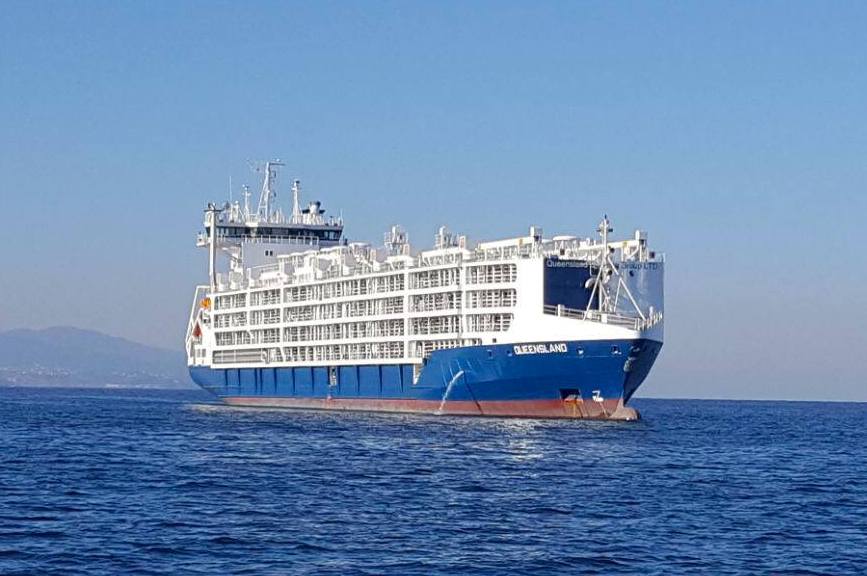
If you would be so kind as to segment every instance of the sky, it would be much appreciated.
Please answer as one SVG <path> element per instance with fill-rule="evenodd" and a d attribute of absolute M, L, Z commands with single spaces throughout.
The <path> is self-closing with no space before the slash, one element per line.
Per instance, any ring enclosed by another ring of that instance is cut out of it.
<path fill-rule="evenodd" d="M 90 328 L 161 347 L 181 349 L 195 283 L 207 281 L 207 255 L 193 245 L 206 201 L 226 199 L 230 183 L 260 185 L 249 163 L 278 158 L 286 163 L 276 190 L 288 208 L 290 181 L 299 177 L 306 198 L 319 198 L 330 213 L 343 213 L 348 238 L 378 242 L 389 225 L 401 223 L 416 246 L 428 246 L 440 224 L 479 240 L 523 234 L 532 223 L 552 234 L 591 235 L 603 212 L 612 217 L 616 235 L 647 229 L 652 246 L 666 254 L 666 342 L 657 364 L 640 393 L 648 397 L 867 400 L 867 256 L 858 243 L 867 214 L 867 2 L 190 2 L 49 2 L 4 0 L 0 26 L 0 243 L 0 329 L 68 325 Z"/>

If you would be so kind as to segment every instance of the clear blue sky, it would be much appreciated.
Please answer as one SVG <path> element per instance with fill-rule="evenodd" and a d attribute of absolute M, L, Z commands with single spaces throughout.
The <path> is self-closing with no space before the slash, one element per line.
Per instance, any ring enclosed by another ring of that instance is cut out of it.
<path fill-rule="evenodd" d="M 589 234 L 604 211 L 622 234 L 641 226 L 667 255 L 666 343 L 660 361 L 642 391 L 647 396 L 867 399 L 867 258 L 861 234 L 867 214 L 867 2 L 523 2 L 266 3 L 262 2 L 6 2 L 0 24 L 0 197 L 4 214 L 1 232 L 0 327 L 82 326 L 165 347 L 180 347 L 194 285 L 206 278 L 206 257 L 193 246 L 206 200 L 225 198 L 228 178 L 256 185 L 246 161 L 279 157 L 288 163 L 280 193 L 294 176 L 331 211 L 343 211 L 351 239 L 378 240 L 389 225 L 399 220 L 417 244 L 427 244 L 440 223 L 481 240 L 520 233 L 533 222 L 549 233 Z"/>

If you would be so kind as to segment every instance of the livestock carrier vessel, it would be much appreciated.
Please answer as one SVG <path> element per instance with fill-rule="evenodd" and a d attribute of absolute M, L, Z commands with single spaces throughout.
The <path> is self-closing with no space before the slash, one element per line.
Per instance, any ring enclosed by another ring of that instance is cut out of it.
<path fill-rule="evenodd" d="M 253 209 L 246 188 L 243 201 L 208 206 L 197 244 L 208 249 L 209 283 L 196 288 L 185 340 L 192 380 L 230 405 L 516 417 L 636 419 L 639 413 L 626 404 L 650 371 L 663 343 L 663 256 L 649 249 L 646 233 L 639 231 L 627 239 L 615 241 L 607 215 L 600 223 L 597 238 L 566 236 L 543 237 L 541 228 L 530 226 L 528 235 L 476 243 L 440 227 L 432 249 L 413 251 L 402 228 L 392 226 L 381 247 L 343 239 L 343 218 L 326 217 L 319 201 L 301 207 L 299 181 L 292 183 L 292 214 L 285 215 L 275 204 L 276 161 L 263 166 L 263 183 L 257 207 Z"/>

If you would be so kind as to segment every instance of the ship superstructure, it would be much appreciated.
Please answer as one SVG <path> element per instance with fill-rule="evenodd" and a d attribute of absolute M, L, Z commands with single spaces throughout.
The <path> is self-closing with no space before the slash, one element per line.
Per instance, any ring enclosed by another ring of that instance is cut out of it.
<path fill-rule="evenodd" d="M 343 240 L 343 219 L 327 218 L 318 201 L 301 208 L 299 181 L 292 183 L 292 214 L 286 217 L 273 203 L 277 163 L 266 163 L 258 206 L 254 211 L 245 192 L 244 201 L 208 207 L 198 244 L 209 249 L 209 283 L 196 289 L 185 342 L 192 379 L 228 403 L 244 405 L 506 416 L 635 419 L 638 413 L 625 405 L 648 373 L 663 343 L 663 256 L 649 249 L 645 233 L 638 231 L 629 239 L 613 241 L 610 220 L 602 218 L 596 239 L 565 236 L 544 237 L 540 228 L 533 226 L 525 236 L 475 244 L 440 227 L 431 249 L 414 251 L 400 226 L 391 227 L 381 246 Z"/>

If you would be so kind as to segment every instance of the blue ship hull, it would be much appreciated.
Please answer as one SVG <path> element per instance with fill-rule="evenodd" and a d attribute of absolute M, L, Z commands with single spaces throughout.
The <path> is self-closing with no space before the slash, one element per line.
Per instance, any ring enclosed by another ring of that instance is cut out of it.
<path fill-rule="evenodd" d="M 241 368 L 190 367 L 190 373 L 196 383 L 229 404 L 255 406 L 523 417 L 636 419 L 638 413 L 625 405 L 646 377 L 662 346 L 660 342 L 644 339 L 489 345 L 433 351 L 413 384 L 413 364 L 375 364 L 371 365 Z"/>

